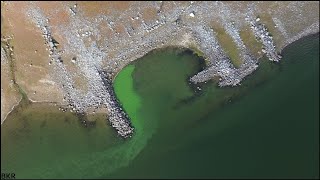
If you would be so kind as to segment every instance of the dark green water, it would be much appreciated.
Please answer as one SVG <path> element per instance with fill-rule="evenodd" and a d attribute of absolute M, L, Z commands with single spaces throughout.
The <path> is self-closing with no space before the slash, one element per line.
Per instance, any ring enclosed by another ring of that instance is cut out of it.
<path fill-rule="evenodd" d="M 43 109 L 42 106 L 33 105 L 16 112 L 10 116 L 1 127 L 1 172 L 15 172 L 17 177 L 51 177 L 64 178 L 68 177 L 83 178 L 190 178 L 197 177 L 208 178 L 246 177 L 315 178 L 319 176 L 319 34 L 300 40 L 289 46 L 283 53 L 284 59 L 279 65 L 262 60 L 259 69 L 244 81 L 240 87 L 232 88 L 218 88 L 213 81 L 202 85 L 202 90 L 195 92 L 197 87 L 189 85 L 187 79 L 203 68 L 201 60 L 188 51 L 173 49 L 154 51 L 122 70 L 114 82 L 116 93 L 131 118 L 136 130 L 135 136 L 129 140 L 123 141 L 116 137 L 114 132 L 101 117 L 97 115 L 95 124 L 86 129 L 72 113 L 62 113 L 51 108 Z"/>

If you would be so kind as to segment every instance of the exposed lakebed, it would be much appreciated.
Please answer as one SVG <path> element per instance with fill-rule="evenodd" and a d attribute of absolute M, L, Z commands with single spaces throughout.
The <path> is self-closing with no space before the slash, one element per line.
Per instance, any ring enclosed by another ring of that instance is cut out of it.
<path fill-rule="evenodd" d="M 1 172 L 16 172 L 16 177 L 87 178 L 111 177 L 134 178 L 219 177 L 319 177 L 319 71 L 319 35 L 313 35 L 297 41 L 284 50 L 282 63 L 274 63 L 261 59 L 259 69 L 243 81 L 241 86 L 233 88 L 219 88 L 215 82 L 211 81 L 200 86 L 201 90 L 189 83 L 188 78 L 204 68 L 204 61 L 187 50 L 172 48 L 155 50 L 126 67 L 119 73 L 114 82 L 115 92 L 122 105 L 130 117 L 135 128 L 135 135 L 130 139 L 124 140 L 116 136 L 116 132 L 109 126 L 103 115 L 95 115 L 96 121 L 88 127 L 83 126 L 76 116 L 70 113 L 64 113 L 42 104 L 33 104 L 21 110 L 11 114 L 1 127 Z"/>

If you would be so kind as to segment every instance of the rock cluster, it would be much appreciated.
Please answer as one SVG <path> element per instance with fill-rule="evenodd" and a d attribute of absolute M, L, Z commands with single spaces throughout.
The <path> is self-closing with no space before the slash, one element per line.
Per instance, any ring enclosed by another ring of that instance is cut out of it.
<path fill-rule="evenodd" d="M 106 72 L 100 72 L 102 80 L 103 78 L 103 83 L 108 93 L 108 95 L 106 99 L 108 103 L 107 104 L 108 113 L 109 118 L 108 119 L 112 127 L 114 127 L 119 135 L 125 138 L 130 137 L 131 137 L 135 129 L 131 126 L 131 122 L 129 117 L 122 108 L 118 100 L 117 99 L 113 89 L 112 82 L 108 77 Z"/>
<path fill-rule="evenodd" d="M 253 16 L 248 15 L 246 18 L 246 21 L 248 21 L 251 27 L 250 27 L 252 31 L 253 31 L 256 38 L 261 42 L 262 42 L 263 46 L 262 52 L 264 52 L 271 62 L 272 61 L 276 61 L 276 62 L 280 61 L 281 57 L 277 52 L 273 40 L 273 38 L 265 26 L 265 25 L 260 22 L 260 18 L 258 16 L 255 20 Z"/>

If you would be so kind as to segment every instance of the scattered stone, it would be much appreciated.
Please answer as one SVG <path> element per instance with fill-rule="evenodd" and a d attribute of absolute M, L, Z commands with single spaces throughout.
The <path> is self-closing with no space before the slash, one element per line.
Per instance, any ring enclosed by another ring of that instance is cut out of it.
<path fill-rule="evenodd" d="M 260 23 L 260 18 L 256 18 L 256 20 L 255 21 L 252 14 L 248 14 L 247 17 L 247 21 L 250 25 L 252 27 L 250 27 L 258 41 L 262 42 L 264 51 L 266 55 L 270 61 L 276 61 L 276 62 L 280 61 L 281 57 L 277 52 L 274 44 L 272 36 L 270 34 L 264 24 Z"/>
<path fill-rule="evenodd" d="M 195 16 L 194 12 L 192 12 L 188 15 L 191 17 L 195 17 Z"/>
<path fill-rule="evenodd" d="M 73 57 L 71 60 L 72 63 L 76 63 L 76 57 Z"/>
<path fill-rule="evenodd" d="M 208 62 L 208 68 L 191 78 L 192 82 L 206 82 L 213 77 L 219 77 L 220 81 L 218 86 L 234 86 L 239 85 L 242 79 L 256 69 L 257 65 L 254 57 L 248 52 L 239 35 L 234 12 L 229 14 L 228 10 L 223 8 L 223 2 L 210 2 L 196 3 L 196 7 L 192 1 L 189 6 L 184 8 L 178 6 L 169 12 L 164 11 L 159 14 L 156 21 L 146 23 L 138 11 L 131 14 L 124 14 L 133 21 L 139 19 L 140 26 L 133 29 L 125 27 L 129 36 L 121 35 L 115 31 L 115 27 L 123 18 L 115 19 L 104 17 L 95 18 L 93 22 L 80 14 L 74 17 L 68 26 L 59 29 L 65 37 L 68 44 L 67 49 L 73 52 L 77 55 L 78 59 L 74 58 L 70 59 L 72 63 L 77 63 L 81 73 L 88 79 L 88 91 L 84 93 L 73 87 L 73 81 L 70 74 L 62 63 L 61 54 L 57 49 L 57 45 L 54 41 L 48 21 L 43 20 L 44 16 L 39 11 L 32 14 L 43 34 L 48 49 L 53 62 L 56 62 L 52 68 L 56 73 L 57 82 L 64 84 L 62 88 L 65 93 L 64 100 L 72 107 L 72 111 L 80 113 L 85 112 L 90 108 L 107 107 L 109 114 L 109 121 L 111 125 L 118 133 L 121 137 L 130 137 L 135 129 L 130 125 L 130 120 L 115 97 L 112 86 L 112 80 L 116 73 L 127 64 L 131 61 L 144 55 L 151 50 L 165 45 L 172 40 L 177 40 L 181 34 L 190 34 L 192 40 L 194 40 L 199 48 L 205 55 Z M 209 17 L 216 13 L 221 13 L 223 25 L 229 35 L 241 51 L 241 58 L 245 60 L 243 64 L 240 68 L 235 68 L 230 59 L 221 47 L 216 39 L 214 31 L 209 28 L 205 18 Z M 274 47 L 272 38 L 267 31 L 263 29 L 260 22 L 260 18 L 251 18 L 254 16 L 245 18 L 250 24 L 258 39 L 262 41 L 267 53 L 272 55 Z M 92 36 L 92 39 L 99 39 L 99 30 L 98 25 L 99 18 L 108 25 L 113 35 L 107 40 L 106 44 L 98 47 L 94 44 L 95 40 L 83 43 L 84 37 Z M 70 7 L 71 14 L 75 15 L 77 6 L 76 4 Z M 102 68 L 106 69 L 105 74 L 99 74 Z M 195 12 L 197 12 L 197 21 L 191 21 L 195 16 Z M 217 12 L 211 11 L 217 7 Z M 191 18 L 184 18 L 189 15 Z M 202 8 L 201 11 L 196 8 Z M 165 28 L 161 27 L 165 24 Z"/>

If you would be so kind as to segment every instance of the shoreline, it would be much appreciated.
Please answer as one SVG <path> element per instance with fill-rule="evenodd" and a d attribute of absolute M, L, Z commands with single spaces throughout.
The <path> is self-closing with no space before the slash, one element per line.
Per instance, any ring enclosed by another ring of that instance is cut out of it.
<path fill-rule="evenodd" d="M 289 42 L 309 33 L 308 29 L 318 30 L 316 25 L 308 27 L 319 21 L 319 17 L 315 16 L 318 11 L 317 7 L 319 3 L 303 2 L 300 7 L 295 4 L 273 3 L 263 4 L 256 2 L 245 3 L 237 2 L 230 3 L 220 2 L 203 2 L 195 3 L 191 1 L 186 3 L 174 2 L 147 3 L 143 2 L 129 3 L 126 8 L 110 13 L 97 11 L 89 14 L 90 7 L 99 4 L 93 3 L 84 4 L 64 3 L 58 4 L 46 3 L 46 7 L 39 3 L 29 3 L 21 4 L 4 2 L 2 8 L 6 8 L 5 20 L 15 25 L 8 29 L 8 33 L 12 33 L 12 38 L 16 38 L 15 43 L 16 55 L 19 59 L 16 70 L 19 74 L 18 83 L 23 85 L 29 96 L 38 100 L 58 101 L 68 106 L 61 111 L 69 111 L 83 114 L 103 108 L 107 109 L 110 115 L 115 117 L 111 124 L 126 121 L 120 104 L 114 100 L 112 83 L 121 70 L 132 62 L 145 56 L 156 49 L 162 49 L 170 46 L 186 48 L 205 59 L 205 66 L 193 74 L 187 81 L 195 84 L 205 82 L 211 79 L 215 79 L 220 87 L 241 85 L 242 80 L 247 76 L 253 73 L 259 66 L 258 58 L 265 56 L 272 61 L 279 61 L 281 57 L 277 51 L 286 41 L 289 37 L 294 36 Z M 28 42 L 38 36 L 39 43 L 33 43 L 28 46 L 22 46 L 24 42 Z M 293 12 L 289 19 L 283 12 Z M 26 70 L 28 63 L 32 69 Z M 20 14 L 15 14 L 18 7 Z M 34 97 L 35 92 L 42 92 Z M 125 127 L 119 124 L 120 129 Z M 47 85 L 49 79 L 51 86 Z M 100 4 L 98 8 L 104 8 Z M 109 81 L 106 85 L 104 80 Z M 109 10 L 118 9 L 114 7 Z"/>
<path fill-rule="evenodd" d="M 296 36 L 290 39 L 281 47 L 280 52 L 281 54 L 283 51 L 283 50 L 297 41 L 298 41 L 309 36 L 311 36 L 319 34 L 319 28 L 317 32 L 315 28 L 319 27 L 319 22 L 316 27 L 315 27 L 311 30 L 304 31 L 299 34 Z M 206 58 L 202 56 L 197 55 L 195 51 L 193 49 L 186 46 L 180 45 L 169 45 L 171 46 L 159 47 L 161 48 L 156 48 L 146 53 L 144 56 L 153 51 L 162 50 L 163 50 L 166 48 L 175 48 L 185 50 L 189 50 L 193 52 L 196 55 L 206 60 Z M 26 99 L 32 103 L 43 103 L 47 105 L 60 106 L 68 106 L 68 104 L 62 104 L 58 102 L 46 101 L 37 101 L 33 100 L 28 97 Z M 22 103 L 23 97 L 21 97 L 19 101 L 13 106 L 12 107 L 10 111 L 6 114 L 4 118 L 1 122 L 1 125 L 5 122 L 7 118 L 13 111 L 16 108 Z M 114 81 L 114 80 L 121 71 L 122 70 L 120 70 L 112 76 L 112 85 Z M 95 113 L 85 111 L 84 113 L 87 114 L 93 114 Z M 263 56 L 265 55 L 262 55 L 258 57 L 258 62 Z M 128 61 L 130 62 L 123 67 L 125 67 L 134 61 Z M 137 60 L 143 57 L 142 55 L 142 57 L 135 59 Z M 107 116 L 108 112 L 106 112 L 106 114 Z M 76 115 L 76 112 L 72 112 L 75 113 Z M 99 107 L 98 111 L 100 109 Z"/>
<path fill-rule="evenodd" d="M 301 32 L 297 35 L 287 40 L 285 44 L 281 46 L 279 53 L 283 53 L 282 52 L 286 47 L 299 40 L 305 37 L 315 35 L 320 33 L 319 28 L 319 22 L 318 22 L 316 23 L 315 23 L 310 26 L 305 30 Z"/>
<path fill-rule="evenodd" d="M 1 126 L 3 124 L 11 112 L 13 112 L 14 109 L 18 106 L 19 106 L 23 98 L 21 97 L 19 101 L 18 100 L 18 104 L 17 102 L 16 104 L 12 106 L 11 110 L 5 115 L 3 120 L 1 120 Z"/>

